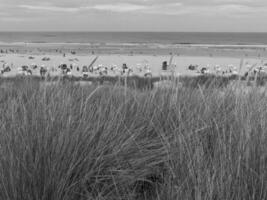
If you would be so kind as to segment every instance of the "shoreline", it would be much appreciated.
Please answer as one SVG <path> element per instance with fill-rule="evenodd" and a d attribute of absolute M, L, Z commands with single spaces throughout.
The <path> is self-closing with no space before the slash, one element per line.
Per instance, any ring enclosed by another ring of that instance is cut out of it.
<path fill-rule="evenodd" d="M 115 43 L 87 42 L 40 42 L 4 42 L 0 41 L 0 47 L 3 46 L 15 47 L 20 46 L 24 46 L 28 47 L 32 46 L 36 47 L 37 46 L 77 46 L 98 47 L 111 47 L 115 46 L 120 47 L 140 47 L 161 48 L 186 48 L 190 47 L 209 48 L 218 48 L 239 49 L 267 49 L 267 44 L 228 44 L 198 43 L 141 43 L 131 42 L 123 43 L 119 43 L 113 42 Z"/>

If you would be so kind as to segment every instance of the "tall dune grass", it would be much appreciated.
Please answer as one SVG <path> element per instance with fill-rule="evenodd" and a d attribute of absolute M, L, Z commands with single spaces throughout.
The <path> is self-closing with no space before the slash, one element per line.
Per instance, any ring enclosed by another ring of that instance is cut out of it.
<path fill-rule="evenodd" d="M 93 86 L 81 87 L 68 82 L 47 85 L 35 80 L 14 80 L 8 84 L 1 82 L 0 95 L 0 199 L 13 200 L 74 200 L 97 199 L 198 199 L 267 199 L 267 98 L 264 92 L 257 92 L 257 89 L 243 91 L 239 88 L 189 87 L 143 91 L 122 88 L 118 86 Z"/>

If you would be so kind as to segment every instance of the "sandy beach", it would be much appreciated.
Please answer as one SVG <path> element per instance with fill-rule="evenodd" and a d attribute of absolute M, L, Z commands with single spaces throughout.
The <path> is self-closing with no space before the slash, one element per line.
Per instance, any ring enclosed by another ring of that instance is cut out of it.
<path fill-rule="evenodd" d="M 193 75 L 197 74 L 187 69 L 189 65 L 199 65 L 199 67 L 207 67 L 212 72 L 215 66 L 219 66 L 223 70 L 227 70 L 230 64 L 239 70 L 241 59 L 244 59 L 244 66 L 250 66 L 255 64 L 260 65 L 265 63 L 267 56 L 266 51 L 264 46 L 244 46 L 232 45 L 228 46 L 214 45 L 176 45 L 120 44 L 96 44 L 92 45 L 84 44 L 44 44 L 33 43 L 29 44 L 23 43 L 10 44 L 0 44 L 0 68 L 5 64 L 12 67 L 11 72 L 6 73 L 2 76 L 16 76 L 19 72 L 19 68 L 24 65 L 30 66 L 31 65 L 43 66 L 47 68 L 51 75 L 59 75 L 58 65 L 63 64 L 72 65 L 76 68 L 71 73 L 75 76 L 82 76 L 81 70 L 83 66 L 88 66 L 97 55 L 99 57 L 94 66 L 102 65 L 108 68 L 115 65 L 119 67 L 124 63 L 133 70 L 133 75 L 143 76 L 145 72 L 141 72 L 137 69 L 137 65 L 142 66 L 149 65 L 153 76 L 159 76 L 162 72 L 162 62 L 170 60 L 170 54 L 173 54 L 173 62 L 176 66 L 175 71 L 176 75 Z M 33 75 L 39 75 L 39 70 L 33 70 Z M 44 56 L 51 59 L 48 61 L 43 61 Z M 242 75 L 247 69 L 243 67 L 241 71 Z M 112 76 L 117 74 L 108 74 Z"/>

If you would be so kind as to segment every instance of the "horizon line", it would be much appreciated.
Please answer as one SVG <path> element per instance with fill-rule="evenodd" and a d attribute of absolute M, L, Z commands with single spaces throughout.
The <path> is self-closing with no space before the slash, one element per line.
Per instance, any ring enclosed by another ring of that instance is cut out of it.
<path fill-rule="evenodd" d="M 267 31 L 110 31 L 106 30 L 102 31 L 101 30 L 91 31 L 82 30 L 78 31 L 68 30 L 27 30 L 29 31 L 21 30 L 8 30 L 2 31 L 1 29 L 0 33 L 8 33 L 12 32 L 25 33 L 39 33 L 43 32 L 65 33 L 267 33 Z"/>

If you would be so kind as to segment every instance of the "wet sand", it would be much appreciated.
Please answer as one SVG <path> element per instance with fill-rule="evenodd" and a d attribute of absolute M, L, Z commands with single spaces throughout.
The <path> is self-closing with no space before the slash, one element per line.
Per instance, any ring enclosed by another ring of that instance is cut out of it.
<path fill-rule="evenodd" d="M 177 44 L 133 44 L 129 43 L 119 44 L 91 44 L 87 43 L 83 44 L 79 43 L 0 43 L 0 50 L 4 53 L 34 54 L 62 54 L 64 53 L 68 54 L 72 52 L 81 55 L 112 55 L 117 54 L 122 55 L 166 55 L 173 54 L 183 56 L 197 56 L 220 57 L 251 57 L 258 58 L 263 57 L 267 58 L 267 45 L 219 45 Z"/>

